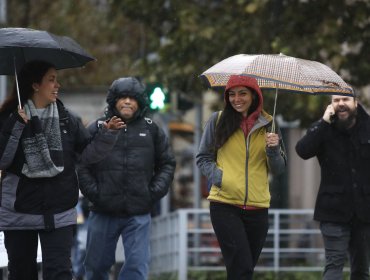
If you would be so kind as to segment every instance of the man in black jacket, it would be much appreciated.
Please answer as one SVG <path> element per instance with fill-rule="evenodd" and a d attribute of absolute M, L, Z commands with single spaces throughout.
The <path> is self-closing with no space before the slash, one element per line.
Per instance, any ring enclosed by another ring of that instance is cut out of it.
<path fill-rule="evenodd" d="M 315 207 L 314 219 L 320 222 L 320 227 L 324 242 L 326 258 L 326 262 L 323 279 L 328 280 L 338 280 L 343 279 L 342 272 L 348 251 L 351 270 L 351 280 L 369 280 L 370 250 L 370 124 L 370 117 L 354 97 L 334 95 L 322 118 L 308 129 L 307 134 L 297 143 L 296 148 L 297 154 L 305 160 L 317 156 L 321 169 L 321 181 Z"/>
<path fill-rule="evenodd" d="M 150 259 L 149 244 L 150 227 L 151 219 L 150 213 L 154 204 L 160 200 L 167 193 L 173 179 L 175 167 L 175 160 L 170 148 L 168 139 L 162 130 L 150 119 L 144 117 L 147 107 L 144 85 L 137 78 L 129 77 L 116 79 L 108 90 L 107 100 L 108 107 L 106 114 L 108 119 L 114 116 L 120 117 L 127 125 L 121 131 L 112 152 L 103 160 L 99 163 L 87 166 L 80 166 L 79 175 L 81 192 L 93 203 L 88 221 L 88 231 L 85 264 L 87 280 L 101 280 L 108 279 L 108 273 L 115 260 L 115 250 L 120 234 L 122 237 L 125 254 L 125 262 L 118 279 L 147 279 Z M 102 118 L 89 126 L 90 133 L 95 134 Z"/>

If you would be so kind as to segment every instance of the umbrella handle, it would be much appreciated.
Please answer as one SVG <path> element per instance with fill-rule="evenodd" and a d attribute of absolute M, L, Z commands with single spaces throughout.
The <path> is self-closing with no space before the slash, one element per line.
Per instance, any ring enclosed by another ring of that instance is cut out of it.
<path fill-rule="evenodd" d="M 18 79 L 17 75 L 16 66 L 16 59 L 14 56 L 14 64 L 15 78 L 16 86 L 18 101 L 19 109 L 22 109 L 20 96 L 19 89 Z"/>

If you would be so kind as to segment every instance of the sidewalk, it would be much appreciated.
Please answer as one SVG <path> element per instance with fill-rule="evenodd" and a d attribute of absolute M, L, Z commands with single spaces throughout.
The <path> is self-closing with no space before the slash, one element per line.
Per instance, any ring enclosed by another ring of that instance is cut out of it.
<path fill-rule="evenodd" d="M 117 280 L 117 277 L 118 275 L 122 264 L 116 263 L 116 265 L 112 267 L 111 272 L 109 276 L 109 280 Z M 0 280 L 8 280 L 7 273 L 7 269 L 5 268 L 1 268 L 0 271 Z M 39 274 L 39 279 L 42 280 L 42 274 L 41 267 L 40 265 Z M 83 278 L 83 280 L 86 280 L 86 278 Z M 75 280 L 74 278 L 73 280 Z"/>

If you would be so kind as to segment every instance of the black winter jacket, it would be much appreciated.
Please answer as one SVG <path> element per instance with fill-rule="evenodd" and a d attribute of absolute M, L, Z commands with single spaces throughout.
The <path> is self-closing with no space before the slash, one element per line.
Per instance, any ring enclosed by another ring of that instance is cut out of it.
<path fill-rule="evenodd" d="M 334 222 L 349 222 L 354 215 L 364 222 L 370 223 L 370 117 L 359 104 L 356 125 L 348 131 L 340 131 L 333 125 L 326 122 L 322 119 L 315 123 L 308 129 L 307 134 L 296 144 L 296 151 L 301 158 L 308 159 L 315 156 L 317 157 L 321 168 L 321 182 L 317 197 L 315 208 L 314 219 L 319 221 Z"/>
<path fill-rule="evenodd" d="M 82 193 L 93 203 L 92 210 L 98 212 L 104 213 L 115 216 L 127 216 L 145 214 L 150 212 L 154 203 L 160 199 L 167 193 L 173 179 L 175 167 L 175 160 L 170 148 L 168 139 L 162 130 L 153 122 L 149 119 L 140 117 L 137 119 L 128 123 L 126 127 L 120 131 L 118 140 L 115 145 L 112 152 L 104 159 L 98 163 L 90 165 L 80 165 L 79 170 L 80 188 Z M 89 129 L 92 134 L 96 133 L 98 121 L 89 126 Z"/>
<path fill-rule="evenodd" d="M 0 121 L 1 132 L 0 137 L 0 166 L 1 172 L 0 213 L 0 230 L 25 229 L 49 229 L 61 227 L 76 223 L 75 207 L 78 200 L 78 184 L 75 167 L 76 156 L 81 153 L 81 160 L 90 163 L 101 160 L 113 146 L 119 131 L 105 130 L 100 132 L 91 143 L 91 136 L 79 120 L 68 112 L 59 100 L 57 102 L 63 152 L 64 170 L 56 176 L 47 178 L 29 178 L 22 174 L 22 168 L 25 161 L 22 146 L 19 144 L 23 135 L 23 130 L 26 125 L 18 114 L 14 113 L 9 116 L 1 116 Z"/>

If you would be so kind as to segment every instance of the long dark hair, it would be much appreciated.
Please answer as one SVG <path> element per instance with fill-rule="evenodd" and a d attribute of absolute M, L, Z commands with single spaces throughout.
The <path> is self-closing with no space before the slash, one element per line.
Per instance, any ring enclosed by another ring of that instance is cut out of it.
<path fill-rule="evenodd" d="M 21 104 L 23 108 L 23 106 L 27 100 L 31 98 L 34 92 L 33 86 L 32 88 L 33 83 L 41 83 L 42 79 L 49 69 L 56 67 L 50 63 L 43 61 L 35 61 L 37 60 L 26 63 L 19 72 L 17 76 L 20 95 Z M 16 84 L 14 81 L 13 89 L 11 93 L 4 102 L 0 109 L 0 111 L 3 115 L 4 113 L 9 114 L 15 110 L 18 105 L 18 101 Z"/>
<path fill-rule="evenodd" d="M 222 147 L 229 138 L 240 126 L 242 119 L 242 114 L 236 111 L 231 105 L 229 99 L 229 95 L 227 91 L 225 94 L 225 105 L 222 113 L 217 123 L 215 131 L 215 151 Z M 252 92 L 252 99 L 253 97 L 252 103 L 248 110 L 248 117 L 252 113 L 258 108 L 259 102 L 257 93 L 253 89 L 249 88 Z"/>

